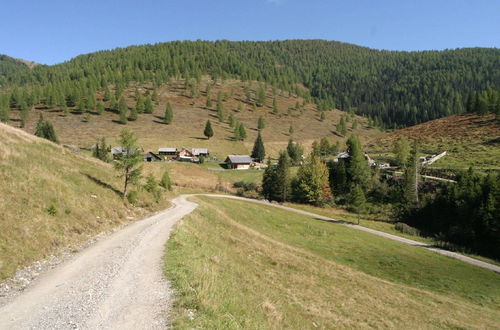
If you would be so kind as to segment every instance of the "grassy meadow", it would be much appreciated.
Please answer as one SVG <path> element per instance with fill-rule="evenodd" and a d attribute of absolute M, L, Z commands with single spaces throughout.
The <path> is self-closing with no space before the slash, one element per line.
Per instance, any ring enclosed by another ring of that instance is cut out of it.
<path fill-rule="evenodd" d="M 174 327 L 182 329 L 202 328 L 295 329 L 368 328 L 497 328 L 500 323 L 500 290 L 498 274 L 415 247 L 408 246 L 366 233 L 274 208 L 240 201 L 198 197 L 199 207 L 190 215 L 181 220 L 167 245 L 165 260 L 165 272 L 177 292 L 173 313 Z"/>

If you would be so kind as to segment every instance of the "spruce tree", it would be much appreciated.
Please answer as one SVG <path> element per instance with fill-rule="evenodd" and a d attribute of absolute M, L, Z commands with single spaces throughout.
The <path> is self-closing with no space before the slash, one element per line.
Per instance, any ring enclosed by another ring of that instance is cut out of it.
<path fill-rule="evenodd" d="M 346 171 L 350 181 L 354 185 L 359 185 L 363 188 L 366 188 L 370 178 L 370 169 L 367 161 L 364 156 L 359 139 L 355 135 L 351 135 L 347 142 L 349 157 L 346 164 Z"/>
<path fill-rule="evenodd" d="M 138 117 L 137 107 L 136 109 L 136 107 L 132 107 L 131 109 L 130 107 L 130 111 L 129 118 L 127 118 L 131 121 L 136 121 Z"/>
<path fill-rule="evenodd" d="M 0 122 L 7 123 L 10 119 L 10 109 L 8 107 L 0 106 Z"/>
<path fill-rule="evenodd" d="M 406 137 L 402 135 L 402 136 L 398 137 L 398 138 L 394 144 L 393 152 L 395 156 L 395 161 L 397 165 L 401 166 L 405 166 L 410 156 L 410 143 Z"/>
<path fill-rule="evenodd" d="M 169 173 L 168 169 L 165 169 L 165 170 L 160 181 L 160 186 L 169 191 L 173 190 L 172 189 L 172 184 Z"/>
<path fill-rule="evenodd" d="M 265 120 L 261 115 L 258 120 L 257 127 L 259 131 L 263 130 L 265 127 Z"/>
<path fill-rule="evenodd" d="M 104 112 L 105 111 L 105 107 L 103 101 L 98 101 L 96 106 L 96 110 L 98 115 L 102 115 Z"/>
<path fill-rule="evenodd" d="M 325 111 L 321 111 L 320 116 L 320 121 L 324 121 L 326 118 L 326 116 Z"/>
<path fill-rule="evenodd" d="M 118 103 L 119 118 L 119 122 L 122 124 L 126 124 L 127 122 L 127 117 L 128 107 L 124 97 L 122 96 L 121 96 Z"/>
<path fill-rule="evenodd" d="M 206 106 L 207 108 L 211 108 L 212 107 L 212 103 L 211 96 L 210 92 L 207 93 Z"/>
<path fill-rule="evenodd" d="M 273 113 L 277 115 L 278 113 L 279 115 L 279 109 L 276 98 L 273 98 L 272 111 Z"/>
<path fill-rule="evenodd" d="M 266 97 L 266 93 L 265 86 L 262 84 L 261 84 L 258 89 L 256 97 L 256 105 L 260 107 L 264 106 L 265 105 Z"/>
<path fill-rule="evenodd" d="M 246 139 L 247 135 L 244 125 L 241 122 L 238 126 L 239 134 L 239 136 L 242 141 Z"/>
<path fill-rule="evenodd" d="M 235 127 L 237 123 L 236 119 L 233 115 L 232 112 L 229 116 L 228 120 L 229 124 L 230 127 L 233 128 Z"/>
<path fill-rule="evenodd" d="M 124 129 L 120 134 L 119 144 L 125 152 L 118 155 L 117 159 L 114 163 L 115 169 L 120 172 L 124 179 L 123 197 L 127 198 L 127 189 L 129 185 L 137 183 L 141 175 L 142 167 L 138 166 L 143 160 L 138 146 L 137 145 L 137 139 L 131 131 Z"/>
<path fill-rule="evenodd" d="M 153 113 L 153 103 L 150 97 L 149 96 L 145 98 L 144 105 L 144 113 L 150 114 Z"/>
<path fill-rule="evenodd" d="M 264 145 L 260 132 L 259 132 L 255 141 L 254 144 L 252 152 L 251 157 L 255 159 L 259 162 L 263 162 L 262 161 L 265 157 L 265 149 Z"/>
<path fill-rule="evenodd" d="M 144 99 L 140 94 L 137 98 L 136 102 L 136 106 L 135 106 L 137 110 L 137 113 L 140 114 L 145 112 L 145 108 Z"/>
<path fill-rule="evenodd" d="M 416 140 L 414 140 L 409 158 L 406 165 L 406 169 L 404 173 L 403 194 L 402 193 L 403 202 L 403 209 L 410 210 L 418 205 L 419 201 L 418 190 L 418 177 L 419 173 L 418 166 L 418 144 Z"/>
<path fill-rule="evenodd" d="M 214 134 L 211 124 L 210 120 L 207 120 L 204 130 L 204 136 L 208 138 L 206 139 L 210 139 Z"/>
<path fill-rule="evenodd" d="M 172 123 L 173 117 L 173 110 L 170 102 L 167 102 L 164 118 L 164 122 L 165 124 L 169 124 Z"/>

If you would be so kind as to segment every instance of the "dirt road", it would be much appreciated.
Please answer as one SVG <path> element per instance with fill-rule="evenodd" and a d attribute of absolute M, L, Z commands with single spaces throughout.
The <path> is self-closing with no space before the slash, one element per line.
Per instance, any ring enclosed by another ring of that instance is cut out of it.
<path fill-rule="evenodd" d="M 108 238 L 79 253 L 73 258 L 41 276 L 26 291 L 4 306 L 0 308 L 0 329 L 161 329 L 166 327 L 166 310 L 170 293 L 167 283 L 163 277 L 161 266 L 165 243 L 174 223 L 195 208 L 196 204 L 186 201 L 182 195 L 174 200 L 174 207 L 150 217 L 136 222 L 115 233 Z"/>
<path fill-rule="evenodd" d="M 161 267 L 164 245 L 175 222 L 195 209 L 197 204 L 187 201 L 185 195 L 172 200 L 174 207 L 150 217 L 136 222 L 77 254 L 68 261 L 42 275 L 24 292 L 0 308 L 0 329 L 160 329 L 166 327 L 170 293 L 167 281 L 163 278 Z M 300 210 L 268 202 L 229 196 L 207 194 L 205 196 L 237 199 L 276 207 L 319 219 L 344 225 L 403 243 L 420 247 L 481 267 L 500 273 L 500 267 L 455 253 L 443 250 L 418 242 Z"/>
<path fill-rule="evenodd" d="M 411 245 L 429 250 L 439 254 L 454 258 L 473 265 L 494 271 L 495 272 L 500 273 L 500 267 L 496 265 L 481 261 L 461 254 L 446 250 L 420 242 L 394 235 L 347 222 L 323 216 L 309 212 L 284 206 L 279 204 L 262 201 L 253 199 L 249 199 L 235 196 L 230 196 L 211 194 L 207 194 L 204 196 L 215 197 L 220 197 L 229 198 L 247 201 L 260 204 L 267 205 L 290 211 L 333 223 L 337 223 L 362 231 L 406 244 Z"/>

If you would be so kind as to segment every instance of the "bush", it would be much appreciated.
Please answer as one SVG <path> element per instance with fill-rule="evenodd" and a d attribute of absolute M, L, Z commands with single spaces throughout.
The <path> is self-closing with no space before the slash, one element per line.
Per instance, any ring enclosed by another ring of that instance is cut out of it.
<path fill-rule="evenodd" d="M 397 222 L 395 225 L 395 229 L 400 232 L 406 234 L 414 236 L 420 236 L 420 231 L 417 229 L 406 224 L 401 222 Z"/>
<path fill-rule="evenodd" d="M 51 203 L 49 207 L 47 209 L 48 214 L 52 216 L 56 216 L 58 212 L 56 205 L 53 203 Z"/>
<path fill-rule="evenodd" d="M 238 181 L 233 184 L 233 187 L 238 188 L 240 188 L 245 191 L 250 191 L 255 190 L 257 189 L 257 185 L 255 183 L 251 182 Z"/>
<path fill-rule="evenodd" d="M 127 200 L 132 204 L 137 204 L 138 200 L 138 195 L 137 191 L 130 191 L 127 195 Z"/>
<path fill-rule="evenodd" d="M 168 170 L 165 170 L 160 181 L 159 185 L 165 189 L 170 191 L 171 189 L 172 191 L 172 185 L 171 180 L 169 176 Z"/>
<path fill-rule="evenodd" d="M 203 156 L 199 156 L 199 164 L 203 164 L 205 161 L 205 157 Z"/>

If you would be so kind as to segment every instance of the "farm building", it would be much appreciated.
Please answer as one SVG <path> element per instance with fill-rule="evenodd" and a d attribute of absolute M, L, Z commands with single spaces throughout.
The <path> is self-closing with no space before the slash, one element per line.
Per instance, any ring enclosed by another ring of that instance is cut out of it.
<path fill-rule="evenodd" d="M 143 155 L 144 161 L 149 162 L 153 162 L 160 161 L 164 160 L 160 156 L 152 152 L 149 152 Z"/>
<path fill-rule="evenodd" d="M 209 150 L 206 148 L 192 148 L 191 151 L 193 155 L 199 157 L 199 156 L 203 156 L 205 157 L 209 156 Z"/>
<path fill-rule="evenodd" d="M 249 169 L 253 161 L 251 157 L 247 155 L 228 155 L 225 161 L 226 164 L 228 169 Z"/>
<path fill-rule="evenodd" d="M 141 150 L 136 148 L 135 148 L 128 150 L 122 147 L 115 147 L 111 148 L 111 153 L 113 157 L 113 159 L 115 159 L 121 156 L 125 156 L 129 154 L 136 153 Z"/>
<path fill-rule="evenodd" d="M 176 156 L 178 151 L 177 152 L 177 148 L 169 147 L 158 148 L 158 154 L 161 156 Z"/>
<path fill-rule="evenodd" d="M 199 161 L 197 157 L 189 150 L 184 148 L 182 148 L 177 154 L 176 158 L 174 158 L 178 161 L 197 162 Z"/>

